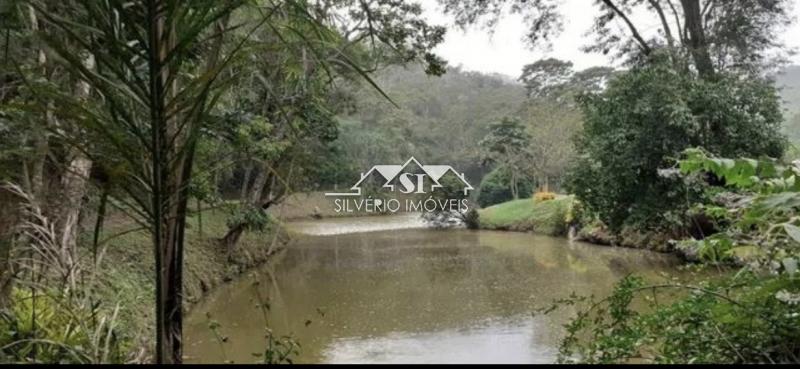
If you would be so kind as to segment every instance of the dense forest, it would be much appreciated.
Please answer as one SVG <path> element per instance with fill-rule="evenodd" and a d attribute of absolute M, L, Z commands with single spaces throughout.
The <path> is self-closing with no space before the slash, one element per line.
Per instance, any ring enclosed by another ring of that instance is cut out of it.
<path fill-rule="evenodd" d="M 280 212 L 302 207 L 303 216 L 324 217 L 316 204 L 297 205 L 298 195 L 348 188 L 368 167 L 405 162 L 410 157 L 457 168 L 474 184 L 469 211 L 454 212 L 458 225 L 476 229 L 524 230 L 600 244 L 656 250 L 676 254 L 699 271 L 692 280 L 653 284 L 633 274 L 620 279 L 608 296 L 579 296 L 565 289 L 552 305 L 529 307 L 538 315 L 566 308 L 575 312 L 557 349 L 559 362 L 624 363 L 643 361 L 664 363 L 797 362 L 800 351 L 798 258 L 800 254 L 800 93 L 800 67 L 789 64 L 791 50 L 776 40 L 792 21 L 793 1 L 597 0 L 584 51 L 613 55 L 616 65 L 577 69 L 571 61 L 548 58 L 529 60 L 516 76 L 481 74 L 449 63 L 434 52 L 448 29 L 428 22 L 418 2 L 383 0 L 72 1 L 4 0 L 0 3 L 0 288 L 0 363 L 180 363 L 184 361 L 184 314 L 208 292 L 286 250 L 293 236 Z M 459 27 L 492 30 L 509 14 L 521 15 L 528 31 L 522 36 L 531 47 L 551 46 L 567 17 L 560 1 L 488 0 L 438 0 L 442 12 Z M 263 350 L 253 357 L 263 363 L 290 363 L 302 347 L 291 336 L 275 335 L 268 325 L 270 303 L 251 300 L 264 314 Z M 217 322 L 207 326 L 225 347 Z M 657 26 L 648 26 L 633 14 L 643 14 Z"/>

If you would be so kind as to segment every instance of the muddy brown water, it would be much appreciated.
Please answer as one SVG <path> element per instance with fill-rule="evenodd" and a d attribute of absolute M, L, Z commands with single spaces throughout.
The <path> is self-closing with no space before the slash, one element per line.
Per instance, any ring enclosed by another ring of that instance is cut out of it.
<path fill-rule="evenodd" d="M 597 246 L 545 236 L 511 232 L 429 229 L 414 215 L 316 220 L 290 223 L 291 229 L 307 235 L 299 237 L 268 265 L 220 288 L 192 309 L 185 326 L 185 352 L 188 362 L 210 363 L 228 361 L 247 363 L 258 361 L 252 354 L 264 350 L 264 318 L 256 296 L 268 296 L 270 311 L 267 317 L 271 329 L 278 335 L 289 334 L 301 344 L 301 350 L 295 361 L 301 363 L 545 363 L 554 361 L 563 325 L 574 312 L 566 308 L 547 316 L 532 316 L 531 311 L 572 293 L 603 295 L 609 292 L 614 282 L 630 273 L 638 273 L 656 281 L 675 269 L 678 261 L 672 256 L 640 250 Z M 219 323 L 218 333 L 227 339 L 221 343 L 209 328 L 210 318 Z"/>

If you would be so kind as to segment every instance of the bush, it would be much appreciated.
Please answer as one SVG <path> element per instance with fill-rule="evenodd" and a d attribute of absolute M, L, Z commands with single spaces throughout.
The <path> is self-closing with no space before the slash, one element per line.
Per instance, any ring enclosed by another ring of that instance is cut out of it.
<path fill-rule="evenodd" d="M 110 315 L 59 295 L 45 289 L 37 289 L 34 295 L 29 289 L 14 289 L 11 307 L 0 311 L 0 362 L 7 363 L 22 362 L 69 363 L 119 363 L 124 361 L 116 327 L 117 311 Z"/>
<path fill-rule="evenodd" d="M 510 189 L 510 184 L 511 176 L 509 171 L 502 167 L 498 167 L 486 175 L 481 182 L 477 199 L 477 203 L 482 207 L 486 207 L 508 201 L 514 199 Z M 532 193 L 534 185 L 531 179 L 523 177 L 519 179 L 517 184 L 519 194 L 525 194 Z"/>
<path fill-rule="evenodd" d="M 605 363 L 653 362 L 658 363 L 778 363 L 797 362 L 800 354 L 800 322 L 797 318 L 797 305 L 800 300 L 800 280 L 787 276 L 767 276 L 750 273 L 738 273 L 732 277 L 697 285 L 671 284 L 647 285 L 642 278 L 630 276 L 620 281 L 612 294 L 603 300 L 581 297 L 568 298 L 540 311 L 549 312 L 558 306 L 579 304 L 588 308 L 580 310 L 576 318 L 566 325 L 568 335 L 563 339 L 559 352 L 559 362 Z M 687 297 L 674 299 L 676 291 Z M 666 304 L 658 301 L 675 301 Z"/>
<path fill-rule="evenodd" d="M 479 214 L 477 210 L 473 208 L 473 209 L 468 210 L 466 214 L 464 216 L 464 222 L 467 228 L 470 229 L 478 229 L 479 227 Z"/>
<path fill-rule="evenodd" d="M 781 157 L 785 139 L 779 133 L 781 119 L 780 103 L 776 90 L 770 82 L 740 76 L 720 74 L 713 80 L 700 80 L 685 73 L 676 71 L 667 65 L 656 63 L 634 69 L 612 80 L 604 93 L 580 96 L 579 102 L 585 117 L 584 130 L 575 142 L 579 158 L 568 175 L 567 188 L 579 198 L 589 211 L 597 213 L 602 221 L 616 232 L 627 224 L 651 230 L 663 225 L 680 227 L 686 224 L 685 210 L 687 202 L 700 196 L 700 189 L 684 185 L 680 178 L 668 170 L 659 173 L 659 169 L 674 167 L 681 152 L 690 147 L 701 146 L 713 153 L 724 156 Z"/>

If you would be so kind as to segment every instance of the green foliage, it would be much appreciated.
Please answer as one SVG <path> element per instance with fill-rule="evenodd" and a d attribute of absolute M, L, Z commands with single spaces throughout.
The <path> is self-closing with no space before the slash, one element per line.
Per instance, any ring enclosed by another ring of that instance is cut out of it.
<path fill-rule="evenodd" d="M 276 127 L 263 116 L 238 112 L 227 114 L 224 121 L 219 129 L 229 131 L 230 141 L 239 153 L 263 160 L 273 160 L 279 156 L 290 144 L 288 139 L 275 134 Z"/>
<path fill-rule="evenodd" d="M 518 113 L 530 137 L 528 149 L 529 153 L 521 160 L 526 172 L 538 179 L 538 184 L 559 188 L 570 164 L 575 158 L 575 149 L 571 143 L 575 136 L 581 131 L 583 118 L 580 109 L 577 107 L 575 97 L 585 93 L 595 93 L 602 91 L 603 87 L 615 73 L 613 68 L 605 67 L 594 67 L 579 71 L 573 71 L 571 62 L 551 58 L 539 60 L 525 66 L 519 79 L 526 87 L 529 97 L 522 105 Z"/>
<path fill-rule="evenodd" d="M 796 276 L 767 277 L 749 273 L 741 273 L 713 282 L 690 285 L 675 282 L 650 286 L 638 277 L 628 276 L 617 284 L 612 294 L 601 300 L 575 296 L 556 302 L 553 306 L 538 310 L 546 313 L 560 306 L 575 305 L 583 307 L 575 318 L 567 326 L 567 335 L 560 346 L 559 362 L 606 363 L 779 363 L 797 362 L 800 351 L 800 323 L 797 319 L 800 281 Z M 680 297 L 675 301 L 676 291 Z"/>
<path fill-rule="evenodd" d="M 511 182 L 512 176 L 510 171 L 504 167 L 498 167 L 485 176 L 481 182 L 477 199 L 478 204 L 482 207 L 486 207 L 515 199 L 511 190 Z M 533 182 L 527 178 L 519 178 L 517 184 L 519 194 L 526 196 L 532 194 L 534 187 Z"/>
<path fill-rule="evenodd" d="M 520 115 L 531 137 L 530 152 L 526 165 L 527 172 L 536 177 L 540 186 L 546 183 L 552 188 L 556 188 L 564 178 L 570 165 L 575 160 L 576 150 L 572 143 L 574 138 L 582 129 L 583 119 L 580 111 L 574 104 L 574 100 L 570 98 L 565 101 L 552 99 L 529 99 L 520 110 Z"/>
<path fill-rule="evenodd" d="M 12 303 L 9 309 L 0 310 L 0 363 L 75 363 L 79 364 L 120 362 L 124 360 L 122 349 L 116 328 L 116 311 L 110 316 L 105 315 L 102 311 L 78 304 L 73 300 L 52 291 L 36 288 L 35 292 L 29 289 L 14 289 Z"/>
<path fill-rule="evenodd" d="M 231 215 L 226 220 L 227 226 L 230 228 L 244 224 L 247 230 L 255 232 L 264 232 L 270 229 L 270 226 L 274 225 L 278 222 L 264 210 L 258 207 L 231 207 Z"/>
<path fill-rule="evenodd" d="M 572 62 L 551 58 L 539 60 L 524 66 L 519 81 L 523 83 L 530 96 L 542 97 L 560 93 L 560 89 L 564 86 L 572 73 Z"/>
<path fill-rule="evenodd" d="M 268 329 L 268 333 L 266 335 L 266 346 L 263 353 L 254 353 L 254 357 L 261 358 L 261 364 L 292 364 L 294 360 L 293 358 L 298 355 L 300 346 L 294 339 L 289 336 L 283 336 L 277 337 L 272 334 L 271 330 Z"/>
<path fill-rule="evenodd" d="M 489 124 L 489 134 L 478 143 L 485 151 L 485 160 L 503 163 L 504 164 L 521 156 L 524 149 L 526 149 L 530 141 L 530 136 L 525 130 L 523 125 L 519 120 L 507 117 L 503 117 L 499 122 L 494 122 Z"/>
<path fill-rule="evenodd" d="M 680 161 L 680 169 L 683 174 L 688 174 L 700 172 L 708 172 L 724 180 L 724 185 L 743 190 L 749 190 L 764 194 L 784 192 L 800 192 L 800 181 L 796 181 L 800 173 L 800 169 L 793 165 L 788 167 L 780 164 L 774 159 L 766 158 L 760 160 L 747 158 L 729 159 L 714 156 L 702 149 L 695 148 L 684 151 L 685 158 Z"/>
<path fill-rule="evenodd" d="M 526 181 L 529 167 L 532 157 L 530 147 L 531 137 L 525 129 L 521 121 L 515 118 L 505 117 L 499 121 L 489 124 L 489 131 L 487 136 L 478 143 L 482 152 L 482 160 L 483 164 L 490 163 L 502 168 L 507 175 L 507 182 L 512 198 L 519 198 L 521 193 L 527 195 L 532 190 L 520 182 Z"/>
<path fill-rule="evenodd" d="M 336 142 L 332 142 L 326 144 L 321 151 L 326 155 L 321 155 L 314 163 L 313 168 L 309 168 L 308 176 L 314 179 L 315 187 L 330 188 L 340 184 L 344 185 L 358 177 L 360 173 L 353 163 L 349 162 L 345 148 L 338 146 Z"/>
<path fill-rule="evenodd" d="M 714 262 L 731 261 L 744 262 L 774 270 L 794 270 L 800 257 L 800 233 L 798 211 L 800 204 L 800 184 L 797 180 L 800 169 L 793 165 L 787 166 L 781 165 L 770 159 L 757 160 L 747 158 L 729 159 L 713 156 L 700 149 L 690 149 L 685 151 L 685 159 L 680 161 L 680 170 L 686 175 L 709 173 L 723 180 L 725 185 L 736 193 L 737 200 L 726 204 L 727 217 L 731 219 L 730 225 L 723 231 L 700 240 L 685 240 L 680 246 L 685 249 L 693 250 L 700 259 Z M 711 206 L 708 212 L 719 217 L 720 209 Z"/>
<path fill-rule="evenodd" d="M 539 60 L 533 63 L 524 66 L 519 81 L 524 84 L 530 97 L 543 98 L 554 101 L 569 102 L 577 94 L 591 92 L 597 92 L 602 90 L 602 85 L 607 82 L 613 73 L 613 69 L 609 67 L 592 67 L 578 72 L 574 72 L 572 62 L 551 58 Z"/>
<path fill-rule="evenodd" d="M 679 154 L 687 148 L 701 146 L 713 153 L 731 156 L 781 156 L 785 139 L 778 133 L 781 116 L 776 90 L 769 82 L 752 78 L 721 74 L 714 80 L 697 79 L 659 62 L 634 69 L 613 79 L 604 93 L 583 95 L 579 100 L 585 116 L 584 130 L 575 143 L 579 157 L 569 176 L 568 188 L 611 229 L 617 231 L 626 225 L 648 228 L 663 227 L 686 227 L 687 221 L 684 215 L 688 199 L 697 199 L 702 193 L 702 186 L 683 182 L 676 176 L 659 174 L 659 169 L 674 167 Z"/>
<path fill-rule="evenodd" d="M 458 176 L 451 172 L 447 172 L 437 181 L 441 186 L 429 193 L 419 194 L 418 198 L 423 201 L 430 197 L 434 199 L 444 201 L 452 199 L 456 200 L 460 200 L 468 198 L 469 194 L 464 192 L 465 185 Z"/>
<path fill-rule="evenodd" d="M 716 190 L 718 205 L 701 204 L 695 208 L 713 219 L 726 223 L 723 230 L 700 240 L 691 239 L 682 241 L 678 247 L 691 250 L 699 260 L 713 263 L 735 261 L 747 263 L 737 274 L 693 285 L 675 283 L 647 286 L 640 278 L 628 277 L 621 281 L 610 296 L 602 300 L 574 297 L 558 302 L 553 306 L 590 302 L 567 326 L 568 335 L 562 342 L 559 358 L 561 362 L 576 361 L 594 363 L 624 363 L 643 360 L 664 363 L 800 363 L 800 274 L 798 270 L 800 243 L 799 217 L 800 199 L 795 181 L 799 172 L 796 167 L 780 165 L 773 160 L 731 159 L 717 157 L 699 149 L 688 149 L 680 163 L 681 172 L 686 176 L 701 176 L 722 182 L 731 192 L 726 193 Z M 663 298 L 664 290 L 684 290 L 690 294 Z M 646 310 L 634 303 L 634 296 L 649 302 Z M 675 301 L 664 305 L 659 305 L 658 300 Z"/>

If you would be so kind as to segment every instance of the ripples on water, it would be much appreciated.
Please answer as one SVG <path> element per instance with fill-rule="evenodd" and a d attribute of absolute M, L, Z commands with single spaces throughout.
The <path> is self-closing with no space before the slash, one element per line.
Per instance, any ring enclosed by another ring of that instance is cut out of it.
<path fill-rule="evenodd" d="M 290 334 L 302 344 L 302 351 L 297 362 L 357 363 L 531 363 L 552 361 L 563 324 L 575 312 L 567 309 L 545 316 L 531 318 L 531 310 L 571 293 L 603 295 L 609 292 L 614 282 L 629 273 L 636 272 L 654 278 L 673 267 L 676 261 L 669 256 L 638 250 L 593 246 L 545 236 L 508 232 L 424 229 L 424 223 L 415 215 L 403 215 L 292 222 L 289 228 L 309 235 L 297 239 L 275 260 L 250 276 L 222 287 L 193 309 L 186 325 L 186 353 L 193 362 L 217 362 L 227 359 L 237 362 L 254 362 L 253 353 L 262 350 L 264 325 L 254 301 L 254 288 L 271 299 L 270 327 L 279 334 Z M 221 323 L 221 332 L 230 338 L 225 345 L 225 359 L 207 326 L 206 312 Z"/>

